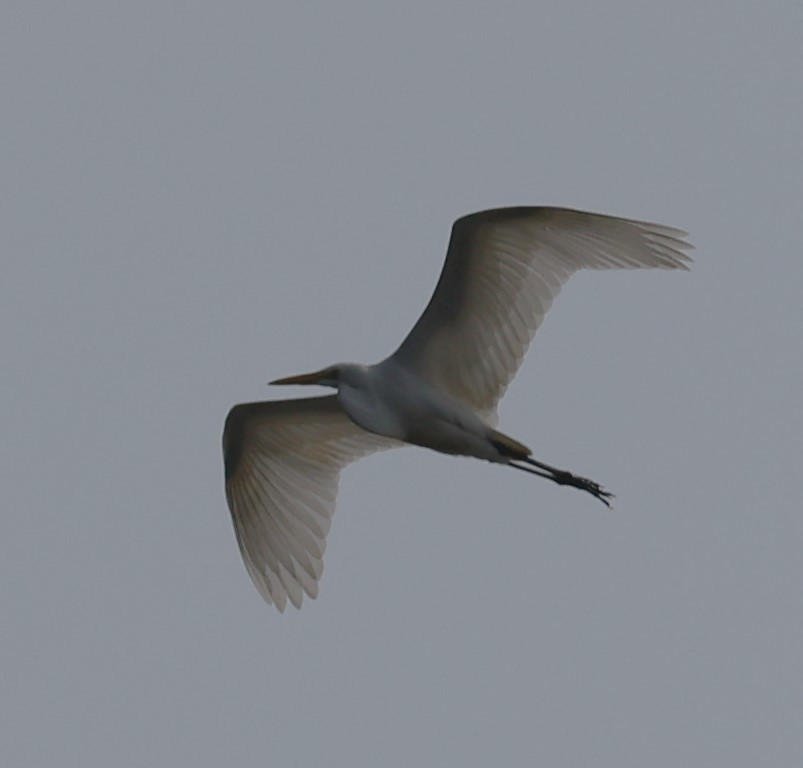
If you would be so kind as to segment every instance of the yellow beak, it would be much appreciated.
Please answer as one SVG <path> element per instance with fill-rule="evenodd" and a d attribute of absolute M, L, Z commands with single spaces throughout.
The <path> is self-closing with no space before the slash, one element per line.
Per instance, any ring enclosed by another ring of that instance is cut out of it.
<path fill-rule="evenodd" d="M 270 385 L 290 385 L 294 384 L 301 385 L 310 385 L 318 383 L 321 378 L 324 378 L 326 371 L 317 371 L 314 372 L 290 376 L 274 380 L 269 382 Z"/>

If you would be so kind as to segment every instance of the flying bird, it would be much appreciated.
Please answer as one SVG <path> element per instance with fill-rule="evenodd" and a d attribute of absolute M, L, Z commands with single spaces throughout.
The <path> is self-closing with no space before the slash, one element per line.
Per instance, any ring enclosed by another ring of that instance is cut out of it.
<path fill-rule="evenodd" d="M 657 224 L 555 207 L 516 207 L 489 210 L 464 216 L 454 223 L 442 272 L 431 299 L 412 330 L 393 354 L 375 366 L 341 362 L 311 373 L 277 379 L 270 384 L 319 385 L 336 389 L 335 395 L 234 405 L 227 417 L 223 435 L 226 495 L 238 544 L 250 577 L 265 600 L 283 611 L 288 601 L 300 608 L 304 594 L 317 598 L 327 535 L 334 511 L 340 471 L 349 463 L 376 451 L 412 444 L 453 455 L 473 457 L 522 470 L 587 492 L 608 506 L 613 495 L 596 482 L 536 460 L 526 445 L 496 429 L 498 402 L 518 370 L 528 346 L 563 284 L 578 270 L 645 268 L 688 269 L 686 232 Z"/>

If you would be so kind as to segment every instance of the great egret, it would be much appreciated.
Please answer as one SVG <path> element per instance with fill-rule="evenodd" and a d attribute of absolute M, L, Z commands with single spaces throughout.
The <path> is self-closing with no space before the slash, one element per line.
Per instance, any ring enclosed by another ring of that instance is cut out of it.
<path fill-rule="evenodd" d="M 336 395 L 236 405 L 228 414 L 223 435 L 226 493 L 240 550 L 253 582 L 266 601 L 283 611 L 288 599 L 299 608 L 304 594 L 316 598 L 322 571 L 326 536 L 333 516 L 340 470 L 351 462 L 373 452 L 409 443 L 449 454 L 474 457 L 523 470 L 588 492 L 607 505 L 612 495 L 595 482 L 533 459 L 529 448 L 495 429 L 497 404 L 515 374 L 529 344 L 561 286 L 578 269 L 654 268 L 688 269 L 686 232 L 656 224 L 552 207 L 516 207 L 484 211 L 459 218 L 453 226 L 445 264 L 431 300 L 411 332 L 392 355 L 376 365 L 336 364 L 315 372 L 274 380 L 272 384 L 316 384 L 337 389 Z"/>

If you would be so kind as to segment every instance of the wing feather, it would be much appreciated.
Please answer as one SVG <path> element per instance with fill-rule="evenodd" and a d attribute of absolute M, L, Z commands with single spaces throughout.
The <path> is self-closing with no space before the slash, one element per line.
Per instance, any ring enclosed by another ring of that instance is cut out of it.
<path fill-rule="evenodd" d="M 372 452 L 401 444 L 396 441 L 367 432 L 352 422 L 339 405 L 336 396 L 244 404 L 235 406 L 227 417 L 223 438 L 227 498 L 240 551 L 253 582 L 266 601 L 283 611 L 288 601 L 300 608 L 305 592 L 311 598 L 317 597 L 327 536 L 335 508 L 339 473 L 349 463 Z"/>
<path fill-rule="evenodd" d="M 393 357 L 448 394 L 493 420 L 498 402 L 518 370 L 526 351 L 558 292 L 573 273 L 581 269 L 618 269 L 641 268 L 687 269 L 691 259 L 683 252 L 692 247 L 684 239 L 686 232 L 666 226 L 567 209 L 541 207 L 492 209 L 464 217 L 454 223 L 443 270 L 433 295 L 424 312 Z"/>

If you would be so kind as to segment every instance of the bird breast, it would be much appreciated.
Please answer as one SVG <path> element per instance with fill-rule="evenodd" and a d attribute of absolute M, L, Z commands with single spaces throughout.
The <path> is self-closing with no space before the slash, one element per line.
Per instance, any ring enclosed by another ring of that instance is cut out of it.
<path fill-rule="evenodd" d="M 488 427 L 471 409 L 440 392 L 418 376 L 404 369 L 395 370 L 389 367 L 376 366 L 366 371 L 366 375 L 360 382 L 340 382 L 339 395 L 341 405 L 353 421 L 368 431 L 449 454 L 473 456 L 490 460 L 498 460 L 498 453 L 488 441 Z"/>

